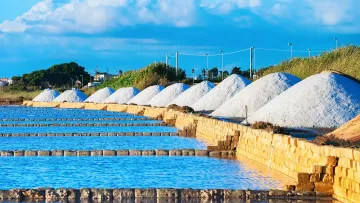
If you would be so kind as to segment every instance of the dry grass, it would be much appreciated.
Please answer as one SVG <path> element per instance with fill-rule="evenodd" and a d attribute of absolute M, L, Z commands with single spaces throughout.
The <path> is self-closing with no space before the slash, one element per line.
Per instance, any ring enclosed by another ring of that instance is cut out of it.
<path fill-rule="evenodd" d="M 5 91 L 7 92 L 0 92 L 0 101 L 12 101 L 27 100 L 31 100 L 38 95 L 42 91 L 25 92 L 27 91 L 18 91 L 14 92 L 10 91 Z"/>
<path fill-rule="evenodd" d="M 191 107 L 185 106 L 181 107 L 183 106 L 179 106 L 175 104 L 172 104 L 168 106 L 167 109 L 172 109 L 180 112 L 187 113 L 194 113 L 194 111 Z"/>
<path fill-rule="evenodd" d="M 251 125 L 252 128 L 257 129 L 263 129 L 269 132 L 284 134 L 289 134 L 285 129 L 285 128 L 275 125 L 272 124 L 267 122 L 258 121 Z"/>
<path fill-rule="evenodd" d="M 326 71 L 337 71 L 348 75 L 360 80 L 360 47 L 356 46 L 346 46 L 338 49 L 334 51 L 323 53 L 321 56 L 309 58 L 294 58 L 291 60 L 285 61 L 278 65 L 268 68 L 260 70 L 260 74 L 264 76 L 276 72 L 286 72 L 297 76 L 298 77 L 303 79 L 312 75 Z"/>
<path fill-rule="evenodd" d="M 337 138 L 335 136 L 331 135 L 327 136 L 317 136 L 312 142 L 318 145 L 327 145 L 343 147 L 354 148 L 359 148 L 360 146 L 360 141 L 349 141 Z"/>

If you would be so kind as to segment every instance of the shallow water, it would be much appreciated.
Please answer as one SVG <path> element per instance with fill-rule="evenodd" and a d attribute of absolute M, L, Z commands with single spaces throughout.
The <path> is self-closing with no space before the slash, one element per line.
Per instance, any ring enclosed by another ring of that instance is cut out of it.
<path fill-rule="evenodd" d="M 105 126 L 107 127 L 100 126 L 51 126 L 47 127 L 0 127 L 0 132 L 3 133 L 12 133 L 10 134 L 17 133 L 111 133 L 132 132 L 177 132 L 177 129 L 173 127 L 163 126 Z"/>
<path fill-rule="evenodd" d="M 87 137 L 0 137 L 0 150 L 118 150 L 125 149 L 129 150 L 134 149 L 143 150 L 166 149 L 206 149 L 206 144 L 193 138 L 187 138 L 175 136 L 121 136 L 117 137 L 89 136 Z"/>
<path fill-rule="evenodd" d="M 159 157 L 125 156 L 123 157 L 17 157 L 0 157 L 0 189 L 23 188 L 40 188 L 44 187 L 63 188 L 166 188 L 221 189 L 254 189 L 252 190 L 283 188 L 283 181 L 274 179 L 264 173 L 261 174 L 238 161 L 221 159 L 206 157 Z"/>

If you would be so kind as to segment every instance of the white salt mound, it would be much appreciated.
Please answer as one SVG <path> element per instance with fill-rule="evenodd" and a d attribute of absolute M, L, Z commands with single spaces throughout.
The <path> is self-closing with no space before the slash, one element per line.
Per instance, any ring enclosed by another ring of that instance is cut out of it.
<path fill-rule="evenodd" d="M 54 100 L 54 99 L 60 95 L 60 93 L 59 92 L 55 90 L 46 89 L 43 91 L 32 100 L 32 101 L 37 102 L 50 102 Z"/>
<path fill-rule="evenodd" d="M 267 103 L 283 92 L 302 80 L 293 75 L 285 73 L 274 73 L 263 77 L 254 82 L 246 87 L 238 93 L 233 97 L 227 101 L 212 113 L 211 112 L 211 116 L 222 117 L 227 117 L 246 118 L 246 113 L 245 106 L 247 106 L 247 116 L 251 115 Z"/>
<path fill-rule="evenodd" d="M 107 87 L 102 89 L 101 89 L 97 91 L 93 94 L 87 99 L 86 98 L 85 102 L 94 103 L 100 103 L 114 93 L 115 91 L 114 89 Z"/>
<path fill-rule="evenodd" d="M 190 106 L 200 99 L 201 98 L 216 86 L 212 83 L 208 81 L 204 81 L 200 83 L 191 87 L 177 97 L 171 102 L 168 105 L 175 104 L 179 106 Z"/>
<path fill-rule="evenodd" d="M 149 105 L 159 107 L 165 107 L 178 96 L 190 87 L 185 84 L 181 83 L 177 83 L 169 86 L 159 93 L 148 102 Z"/>
<path fill-rule="evenodd" d="M 119 89 L 103 101 L 102 103 L 111 103 L 122 104 L 126 104 L 126 103 L 140 92 L 140 90 L 136 88 L 132 87 L 127 87 L 125 88 L 121 88 Z"/>
<path fill-rule="evenodd" d="M 323 73 L 311 76 L 293 86 L 265 105 L 248 118 L 249 123 L 254 123 L 257 121 L 269 122 L 280 126 L 292 128 L 299 128 L 303 127 L 310 128 L 331 128 L 338 127 L 350 120 L 360 113 L 360 84 L 342 75 L 328 72 L 323 72 Z"/>
<path fill-rule="evenodd" d="M 232 74 L 234 75 L 229 76 L 204 96 L 191 106 L 195 111 L 212 111 L 216 109 L 244 88 L 252 82 L 246 78 L 236 74 Z"/>
<path fill-rule="evenodd" d="M 87 98 L 87 96 L 82 92 L 74 88 L 72 90 L 68 90 L 64 92 L 59 96 L 54 99 L 53 101 L 56 102 L 84 102 Z"/>
<path fill-rule="evenodd" d="M 156 95 L 164 89 L 164 87 L 159 85 L 156 85 L 148 87 L 142 91 L 129 101 L 126 103 L 130 104 L 145 105 Z"/>

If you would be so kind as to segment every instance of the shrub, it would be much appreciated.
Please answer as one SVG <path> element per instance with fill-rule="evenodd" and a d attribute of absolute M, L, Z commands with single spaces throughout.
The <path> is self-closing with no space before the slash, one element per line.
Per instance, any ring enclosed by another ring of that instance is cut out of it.
<path fill-rule="evenodd" d="M 343 147 L 355 148 L 359 148 L 360 146 L 360 141 L 355 141 L 355 142 L 337 138 L 333 135 L 326 136 L 322 135 L 323 136 L 318 136 L 312 141 L 311 142 L 316 144 L 319 145 L 327 145 Z"/>
<path fill-rule="evenodd" d="M 285 129 L 285 128 L 275 125 L 272 124 L 267 122 L 258 121 L 251 125 L 252 128 L 257 129 L 263 129 L 268 131 L 269 132 L 277 133 L 282 134 L 289 134 Z"/>

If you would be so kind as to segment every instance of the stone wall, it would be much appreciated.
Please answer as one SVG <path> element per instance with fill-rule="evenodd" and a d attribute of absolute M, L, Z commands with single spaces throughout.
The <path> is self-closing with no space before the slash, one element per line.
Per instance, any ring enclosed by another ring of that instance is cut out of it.
<path fill-rule="evenodd" d="M 311 143 L 303 139 L 293 138 L 287 135 L 275 134 L 262 130 L 258 130 L 238 124 L 226 122 L 193 114 L 187 114 L 164 108 L 157 108 L 142 106 L 108 104 L 106 110 L 134 113 L 144 115 L 156 119 L 162 119 L 167 123 L 174 125 L 180 129 L 179 134 L 191 134 L 192 136 L 204 141 L 210 145 L 209 150 L 229 150 L 236 149 L 236 156 L 243 156 L 289 176 L 297 180 L 298 184 L 291 189 L 295 189 L 299 191 L 309 190 L 314 191 L 319 195 L 331 193 L 337 198 L 346 202 L 351 202 L 355 203 L 360 202 L 360 151 L 356 149 L 343 148 L 328 146 L 319 146 Z M 37 102 L 32 105 L 37 106 Z"/>

